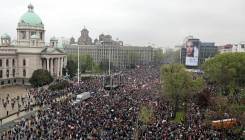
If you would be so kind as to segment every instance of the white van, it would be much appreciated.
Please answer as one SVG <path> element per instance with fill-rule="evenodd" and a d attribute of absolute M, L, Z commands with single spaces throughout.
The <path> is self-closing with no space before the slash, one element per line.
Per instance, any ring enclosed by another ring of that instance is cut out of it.
<path fill-rule="evenodd" d="M 83 100 L 85 100 L 91 97 L 90 93 L 89 92 L 85 92 L 76 96 L 76 101 L 74 102 L 78 103 Z"/>

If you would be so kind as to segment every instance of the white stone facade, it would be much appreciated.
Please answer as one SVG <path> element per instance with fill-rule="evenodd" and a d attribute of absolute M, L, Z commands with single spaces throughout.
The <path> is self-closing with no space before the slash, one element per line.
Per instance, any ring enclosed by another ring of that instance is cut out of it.
<path fill-rule="evenodd" d="M 33 25 L 33 18 L 28 19 L 28 16 L 18 23 L 17 32 L 17 45 L 11 45 L 11 38 L 6 33 L 1 37 L 0 54 L 0 87 L 8 85 L 27 85 L 31 84 L 28 81 L 32 74 L 35 70 L 40 69 L 48 70 L 54 78 L 62 78 L 62 68 L 67 66 L 67 57 L 66 52 L 57 47 L 57 41 L 54 41 L 56 44 L 50 47 L 45 47 L 45 34 L 44 25 L 39 18 L 38 23 L 39 24 Z M 33 6 L 29 4 L 29 12 L 33 12 Z"/>

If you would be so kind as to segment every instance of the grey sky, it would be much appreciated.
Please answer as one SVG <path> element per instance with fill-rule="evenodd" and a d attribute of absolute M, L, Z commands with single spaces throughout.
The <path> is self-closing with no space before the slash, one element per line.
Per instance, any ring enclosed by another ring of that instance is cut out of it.
<path fill-rule="evenodd" d="M 90 36 L 93 40 L 102 33 L 112 35 L 113 39 L 119 38 L 125 44 L 145 46 L 150 42 L 150 44 L 156 44 L 156 47 L 160 47 L 173 46 L 178 44 L 182 44 L 183 38 L 190 34 L 202 41 L 213 42 L 217 45 L 221 45 L 231 43 L 237 43 L 245 39 L 245 0 L 68 0 L 64 1 L 54 0 L 13 0 L 5 1 L 1 0 L 0 3 L 1 7 L 0 12 L 1 23 L 0 30 L 1 35 L 5 33 L 9 34 L 13 39 L 16 38 L 16 30 L 17 24 L 22 15 L 27 11 L 27 6 L 30 2 L 33 4 L 35 13 L 39 15 L 45 25 L 46 33 L 46 43 L 52 36 L 69 38 L 73 35 L 76 40 L 80 36 L 80 32 L 84 26 L 89 30 Z"/>

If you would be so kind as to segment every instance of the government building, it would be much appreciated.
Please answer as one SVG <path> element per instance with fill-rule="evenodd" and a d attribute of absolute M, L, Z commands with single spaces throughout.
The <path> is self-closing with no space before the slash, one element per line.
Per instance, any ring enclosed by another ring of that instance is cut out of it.
<path fill-rule="evenodd" d="M 141 66 L 149 66 L 153 61 L 155 58 L 155 54 L 157 49 L 150 46 L 145 47 L 137 46 L 131 46 L 129 45 L 125 46 L 122 41 L 117 40 L 113 40 L 111 35 L 104 35 L 103 32 L 100 36 L 99 34 L 99 39 L 96 38 L 93 43 L 92 40 L 89 36 L 89 31 L 84 27 L 85 28 L 81 31 L 81 35 L 76 43 L 75 40 L 73 37 L 70 40 L 70 45 L 67 45 L 63 44 L 64 48 L 68 55 L 69 54 L 77 54 L 79 48 L 79 53 L 90 54 L 92 58 L 93 57 L 94 61 L 98 64 L 103 61 L 108 60 L 110 55 L 110 60 L 116 68 L 125 68 L 130 67 L 130 64 L 132 64 L 132 55 L 131 57 L 132 52 L 137 55 L 137 62 L 133 62 L 134 63 Z"/>
<path fill-rule="evenodd" d="M 43 69 L 47 70 L 56 78 L 62 78 L 62 68 L 66 66 L 67 62 L 67 56 L 62 45 L 58 43 L 58 39 L 56 37 L 52 37 L 49 41 L 50 41 L 50 46 L 48 47 L 45 46 L 45 33 L 44 24 L 41 19 L 34 11 L 34 5 L 28 5 L 28 10 L 20 19 L 17 24 L 17 41 L 12 43 L 11 42 L 11 37 L 7 33 L 3 33 L 1 37 L 0 54 L 0 87 L 11 85 L 31 85 L 28 81 L 34 71 L 38 69 Z"/>

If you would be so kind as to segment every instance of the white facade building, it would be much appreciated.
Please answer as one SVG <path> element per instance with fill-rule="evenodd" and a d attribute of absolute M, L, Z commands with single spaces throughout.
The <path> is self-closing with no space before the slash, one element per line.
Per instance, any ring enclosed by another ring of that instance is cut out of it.
<path fill-rule="evenodd" d="M 241 42 L 237 44 L 234 44 L 230 45 L 232 44 L 225 45 L 220 47 L 220 51 L 219 49 L 220 54 L 225 53 L 240 52 L 245 52 L 245 41 L 241 41 Z"/>
<path fill-rule="evenodd" d="M 28 81 L 34 71 L 38 69 L 43 69 L 47 70 L 56 78 L 62 78 L 62 67 L 66 66 L 67 60 L 67 56 L 61 44 L 59 44 L 57 38 L 54 37 L 50 39 L 50 47 L 45 47 L 45 34 L 44 25 L 42 21 L 38 15 L 34 11 L 34 7 L 30 4 L 28 6 L 28 10 L 21 18 L 18 23 L 17 30 L 17 41 L 13 44 L 11 44 L 11 37 L 5 33 L 5 34 L 1 36 L 0 55 L 0 87 L 7 85 L 29 85 Z"/>

